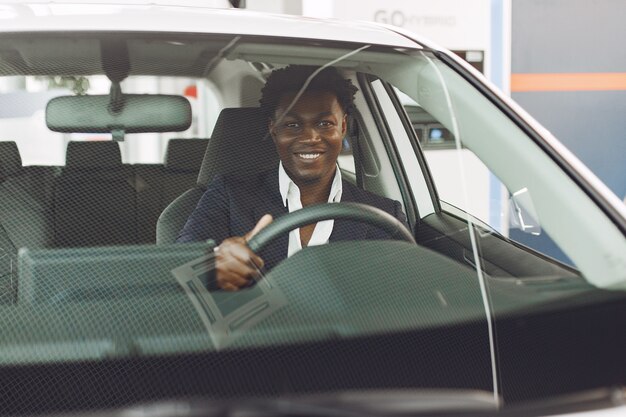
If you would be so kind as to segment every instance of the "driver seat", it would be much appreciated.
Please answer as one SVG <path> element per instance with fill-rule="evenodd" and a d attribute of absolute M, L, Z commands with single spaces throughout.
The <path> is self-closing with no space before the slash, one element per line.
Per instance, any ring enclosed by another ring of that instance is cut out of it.
<path fill-rule="evenodd" d="M 227 108 L 222 110 L 216 122 L 213 133 L 207 146 L 197 180 L 196 185 L 179 196 L 166 207 L 158 218 L 156 230 L 156 244 L 174 243 L 179 233 L 204 193 L 207 186 L 217 174 L 246 174 L 258 172 L 278 166 L 279 159 L 273 143 L 268 132 L 268 123 L 262 115 L 259 108 Z"/>

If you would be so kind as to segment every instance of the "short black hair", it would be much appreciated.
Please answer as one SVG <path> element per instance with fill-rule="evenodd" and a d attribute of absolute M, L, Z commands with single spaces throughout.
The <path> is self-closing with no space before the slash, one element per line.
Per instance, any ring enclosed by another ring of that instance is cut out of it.
<path fill-rule="evenodd" d="M 318 71 L 306 87 L 305 91 L 319 91 L 330 92 L 336 95 L 338 101 L 343 110 L 347 114 L 351 114 L 354 109 L 354 95 L 358 90 L 349 79 L 345 79 L 335 67 L 326 67 L 320 70 L 320 67 L 299 65 L 291 65 L 284 68 L 274 70 L 270 75 L 266 83 L 261 92 L 260 107 L 262 113 L 266 118 L 270 119 L 274 117 L 275 110 L 282 96 L 287 93 L 296 93 L 303 87 L 311 75 Z"/>

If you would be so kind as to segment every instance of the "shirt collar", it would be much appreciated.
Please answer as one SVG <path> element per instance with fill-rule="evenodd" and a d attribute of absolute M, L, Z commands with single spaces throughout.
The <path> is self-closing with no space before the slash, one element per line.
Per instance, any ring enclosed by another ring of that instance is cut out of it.
<path fill-rule="evenodd" d="M 287 204 L 290 191 L 296 193 L 299 199 L 300 191 L 298 187 L 289 176 L 286 172 L 281 161 L 279 165 L 278 173 L 279 177 L 279 188 L 284 206 L 287 207 Z M 328 202 L 338 202 L 341 200 L 342 192 L 342 178 L 339 166 L 337 165 L 331 188 L 329 195 Z"/>

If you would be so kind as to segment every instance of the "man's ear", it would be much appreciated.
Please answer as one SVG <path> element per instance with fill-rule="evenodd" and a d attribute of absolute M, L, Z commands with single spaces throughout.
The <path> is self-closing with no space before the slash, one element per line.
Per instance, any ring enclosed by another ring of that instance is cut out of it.
<path fill-rule="evenodd" d="M 348 115 L 346 114 L 345 113 L 343 117 L 342 130 L 342 134 L 344 137 L 347 131 Z"/>

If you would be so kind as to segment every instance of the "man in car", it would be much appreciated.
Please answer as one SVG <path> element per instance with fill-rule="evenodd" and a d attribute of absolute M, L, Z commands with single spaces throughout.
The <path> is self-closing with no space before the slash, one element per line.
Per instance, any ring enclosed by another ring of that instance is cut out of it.
<path fill-rule="evenodd" d="M 250 284 L 259 275 L 262 268 L 270 269 L 282 260 L 307 246 L 324 244 L 330 241 L 392 238 L 383 231 L 363 223 L 341 220 L 327 220 L 296 229 L 272 242 L 259 254 L 253 253 L 247 245 L 248 241 L 274 218 L 314 204 L 351 201 L 371 205 L 390 213 L 406 225 L 406 219 L 399 202 L 378 196 L 363 190 L 342 179 L 337 163 L 347 128 L 348 117 L 354 106 L 353 101 L 357 88 L 333 67 L 319 68 L 301 66 L 291 66 L 272 72 L 262 91 L 261 110 L 267 118 L 269 131 L 281 161 L 275 169 L 243 178 L 235 176 L 216 176 L 197 205 L 178 237 L 177 242 L 203 241 L 210 238 L 220 243 L 216 250 L 214 271 L 217 287 L 229 291 L 235 291 Z"/>

